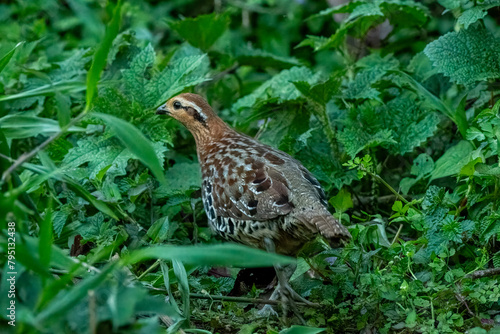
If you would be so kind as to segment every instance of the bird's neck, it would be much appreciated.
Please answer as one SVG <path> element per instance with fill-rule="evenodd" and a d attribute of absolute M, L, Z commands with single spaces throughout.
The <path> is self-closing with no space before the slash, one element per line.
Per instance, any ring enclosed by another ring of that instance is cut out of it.
<path fill-rule="evenodd" d="M 203 151 L 207 147 L 225 137 L 229 134 L 236 132 L 228 126 L 223 120 L 216 116 L 207 120 L 206 126 L 199 126 L 193 129 L 189 129 L 193 135 L 195 139 L 198 152 L 200 155 L 200 150 Z"/>

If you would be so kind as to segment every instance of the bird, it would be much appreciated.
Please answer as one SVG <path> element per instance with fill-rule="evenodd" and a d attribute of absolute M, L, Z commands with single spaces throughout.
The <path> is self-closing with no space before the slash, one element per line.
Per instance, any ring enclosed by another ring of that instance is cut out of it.
<path fill-rule="evenodd" d="M 208 224 L 215 233 L 224 239 L 283 255 L 296 256 L 302 246 L 319 235 L 323 236 L 333 248 L 347 244 L 351 238 L 350 231 L 329 213 L 325 194 L 318 180 L 298 161 L 285 152 L 264 144 L 249 136 L 238 132 L 225 123 L 213 110 L 206 100 L 199 95 L 191 93 L 183 93 L 169 99 L 156 110 L 156 114 L 170 116 L 179 121 L 190 131 L 194 138 L 202 177 L 201 192 L 204 209 L 208 218 Z M 280 287 L 292 299 L 304 301 L 288 284 L 288 278 L 281 266 L 275 266 Z"/>

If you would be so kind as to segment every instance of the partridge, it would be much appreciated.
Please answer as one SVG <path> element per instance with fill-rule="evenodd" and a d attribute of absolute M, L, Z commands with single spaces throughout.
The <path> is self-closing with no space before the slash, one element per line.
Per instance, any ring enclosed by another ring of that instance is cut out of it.
<path fill-rule="evenodd" d="M 157 114 L 167 114 L 180 121 L 195 137 L 198 157 L 202 173 L 202 200 L 211 228 L 223 238 L 257 248 L 292 256 L 296 255 L 303 245 L 320 234 L 329 241 L 333 247 L 346 243 L 351 237 L 347 229 L 334 218 L 327 209 L 325 194 L 316 178 L 299 162 L 286 153 L 264 144 L 248 136 L 235 131 L 216 115 L 208 103 L 200 95 L 185 93 L 172 98 L 157 109 Z M 278 277 L 282 285 L 286 284 L 277 268 Z"/>

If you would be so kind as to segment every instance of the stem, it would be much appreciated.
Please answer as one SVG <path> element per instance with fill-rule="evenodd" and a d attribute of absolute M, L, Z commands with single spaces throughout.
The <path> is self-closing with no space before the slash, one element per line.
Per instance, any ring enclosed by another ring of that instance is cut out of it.
<path fill-rule="evenodd" d="M 264 299 L 259 299 L 243 297 L 221 296 L 217 296 L 204 294 L 189 293 L 190 298 L 201 299 L 214 300 L 234 302 L 238 302 L 250 304 L 260 304 L 279 305 L 283 303 L 281 301 Z M 302 302 L 294 302 L 298 305 L 307 305 Z M 314 307 L 318 307 L 321 305 L 313 306 Z"/>
<path fill-rule="evenodd" d="M 402 225 L 401 223 L 396 234 L 392 242 L 391 243 L 391 247 L 397 240 L 398 239 L 403 227 L 403 223 Z"/>
<path fill-rule="evenodd" d="M 323 131 L 325 132 L 333 154 L 335 158 L 339 158 L 340 157 L 337 143 L 335 139 L 336 135 L 326 111 L 326 106 L 316 104 L 317 110 L 318 110 L 317 115 L 318 119 L 322 125 L 323 127 Z"/>
<path fill-rule="evenodd" d="M 378 175 L 369 171 L 365 168 L 362 166 L 360 166 L 360 168 L 385 186 L 400 200 L 404 203 L 407 204 L 411 203 L 408 201 L 401 195 L 391 186 L 384 180 Z"/>
<path fill-rule="evenodd" d="M 500 275 L 500 268 L 489 268 L 491 269 L 479 270 L 475 271 L 465 276 L 468 278 L 476 279 L 486 277 Z"/>
<path fill-rule="evenodd" d="M 140 280 L 146 275 L 153 270 L 160 264 L 160 260 L 156 260 L 156 262 L 144 271 L 138 278 L 138 280 Z"/>

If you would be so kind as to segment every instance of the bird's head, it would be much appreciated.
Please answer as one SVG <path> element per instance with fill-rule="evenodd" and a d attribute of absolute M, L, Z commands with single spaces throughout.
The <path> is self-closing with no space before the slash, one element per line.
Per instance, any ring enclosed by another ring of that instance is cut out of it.
<path fill-rule="evenodd" d="M 214 127 L 217 127 L 217 124 L 221 122 L 220 118 L 216 115 L 210 106 L 200 95 L 189 93 L 183 93 L 170 99 L 156 110 L 156 114 L 163 115 L 168 115 L 178 120 L 190 130 L 195 137 L 210 133 Z"/>

